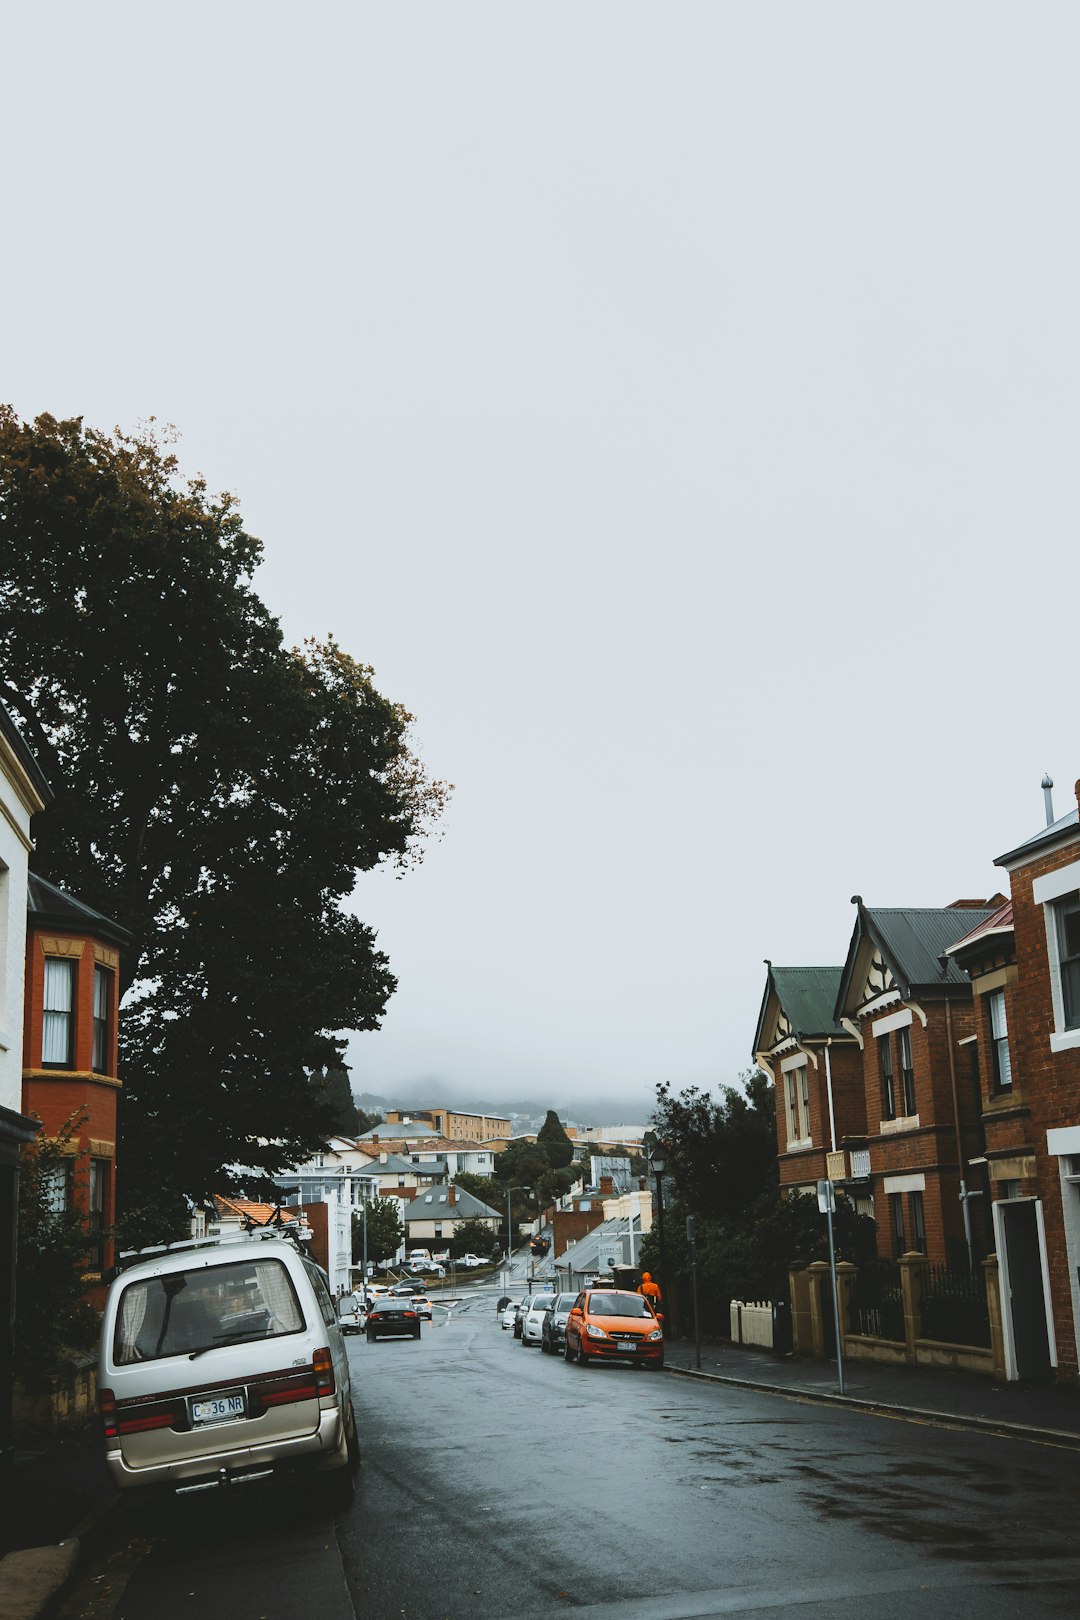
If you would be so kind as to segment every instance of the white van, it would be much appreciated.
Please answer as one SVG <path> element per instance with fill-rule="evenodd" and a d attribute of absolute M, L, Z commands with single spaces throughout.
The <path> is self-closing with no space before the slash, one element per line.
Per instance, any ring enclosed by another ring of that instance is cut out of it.
<path fill-rule="evenodd" d="M 135 1261 L 112 1282 L 104 1312 L 98 1364 L 98 1402 L 105 1433 L 107 1465 L 114 1485 L 122 1489 L 161 1485 L 180 1492 L 250 1481 L 280 1472 L 308 1470 L 324 1475 L 328 1493 L 340 1506 L 350 1499 L 359 1450 L 347 1355 L 336 1308 L 320 1268 L 277 1228 L 231 1240 L 177 1244 Z"/>

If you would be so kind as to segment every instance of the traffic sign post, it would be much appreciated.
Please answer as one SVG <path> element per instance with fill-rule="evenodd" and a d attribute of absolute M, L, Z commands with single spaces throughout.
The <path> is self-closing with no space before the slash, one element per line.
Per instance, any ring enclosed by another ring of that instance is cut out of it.
<path fill-rule="evenodd" d="M 838 1375 L 838 1385 L 841 1396 L 845 1393 L 840 1326 L 840 1318 L 838 1298 L 838 1286 L 833 1223 L 833 1214 L 835 1210 L 835 1191 L 832 1181 L 820 1179 L 817 1183 L 818 1209 L 827 1216 L 834 1319 L 834 1328 Z"/>
<path fill-rule="evenodd" d="M 700 1334 L 699 1319 L 695 1229 L 695 1217 L 691 1215 L 686 1218 L 686 1234 L 690 1253 L 692 1272 L 692 1290 L 695 1342 L 696 1368 L 700 1370 L 701 1366 Z"/>

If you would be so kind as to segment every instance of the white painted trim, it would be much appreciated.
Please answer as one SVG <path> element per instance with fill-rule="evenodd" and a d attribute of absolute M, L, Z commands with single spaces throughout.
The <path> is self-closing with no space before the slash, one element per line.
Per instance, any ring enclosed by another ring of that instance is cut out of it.
<path fill-rule="evenodd" d="M 860 1051 L 864 1050 L 864 1038 L 861 1029 L 857 1023 L 844 1015 L 840 1021 L 843 1028 L 854 1037 L 857 1042 Z"/>
<path fill-rule="evenodd" d="M 1080 1029 L 1072 1029 L 1059 1032 L 1052 1032 L 1049 1037 L 1051 1051 L 1055 1053 L 1075 1049 L 1080 1046 Z"/>
<path fill-rule="evenodd" d="M 1047 1151 L 1051 1156 L 1068 1156 L 1080 1154 L 1080 1125 L 1075 1126 L 1051 1129 L 1047 1130 Z"/>
<path fill-rule="evenodd" d="M 876 1038 L 897 1029 L 910 1026 L 913 1022 L 913 1015 L 910 1009 L 905 1009 L 876 1020 L 872 1025 L 872 1034 Z"/>
<path fill-rule="evenodd" d="M 963 1038 L 955 1044 L 959 1047 L 977 1042 L 979 1038 L 978 1035 L 974 1035 Z"/>
<path fill-rule="evenodd" d="M 902 999 L 899 988 L 892 987 L 872 998 L 858 1009 L 860 1018 L 864 1019 L 873 1013 Z"/>
<path fill-rule="evenodd" d="M 1004 1227 L 1004 1207 L 1008 1200 L 995 1200 L 991 1206 L 992 1221 L 999 1266 L 999 1281 L 1001 1305 L 1001 1320 L 1006 1381 L 1017 1381 L 1015 1344 L 1012 1325 L 1011 1296 L 1008 1255 Z"/>
<path fill-rule="evenodd" d="M 785 1058 L 781 1062 L 781 1073 L 786 1074 L 796 1069 L 808 1066 L 808 1058 L 806 1053 L 801 1052 Z"/>
<path fill-rule="evenodd" d="M 1033 884 L 1033 900 L 1038 904 L 1046 904 L 1080 888 L 1080 860 L 1036 879 Z"/>
<path fill-rule="evenodd" d="M 1043 1286 L 1046 1323 L 1051 1366 L 1056 1368 L 1058 1364 L 1056 1337 L 1054 1326 L 1048 1260 L 1045 1231 L 1043 1202 L 1037 1198 L 1035 1205 Z"/>
<path fill-rule="evenodd" d="M 909 1173 L 884 1177 L 883 1189 L 886 1194 L 910 1191 L 924 1191 L 926 1184 L 925 1173 Z"/>

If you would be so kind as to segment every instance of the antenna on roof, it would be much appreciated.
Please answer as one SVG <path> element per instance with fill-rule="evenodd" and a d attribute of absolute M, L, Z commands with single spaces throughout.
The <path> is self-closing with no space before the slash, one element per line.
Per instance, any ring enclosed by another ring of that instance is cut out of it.
<path fill-rule="evenodd" d="M 1054 820 L 1053 803 L 1052 798 L 1053 780 L 1047 772 L 1043 778 L 1041 784 L 1044 796 L 1044 804 L 1047 826 L 1052 825 Z"/>

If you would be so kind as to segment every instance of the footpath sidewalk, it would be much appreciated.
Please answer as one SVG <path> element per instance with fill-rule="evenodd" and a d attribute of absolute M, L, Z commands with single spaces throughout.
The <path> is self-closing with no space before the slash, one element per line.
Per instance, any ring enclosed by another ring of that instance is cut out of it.
<path fill-rule="evenodd" d="M 836 1363 L 777 1357 L 770 1351 L 737 1345 L 702 1343 L 700 1372 L 692 1339 L 668 1342 L 665 1352 L 666 1368 L 681 1374 L 792 1397 L 993 1432 L 1080 1449 L 1080 1390 L 1046 1385 L 1033 1386 L 1001 1383 L 978 1375 L 926 1368 L 895 1367 L 857 1361 L 843 1363 L 845 1394 L 840 1396 Z"/>
<path fill-rule="evenodd" d="M 106 1470 L 99 1426 L 96 1421 L 82 1430 L 25 1441 L 16 1447 L 14 1465 L 0 1473 L 0 1492 L 4 1507 L 0 1518 L 0 1617 L 4 1620 L 34 1620 L 75 1570 L 82 1547 L 117 1499 Z"/>

